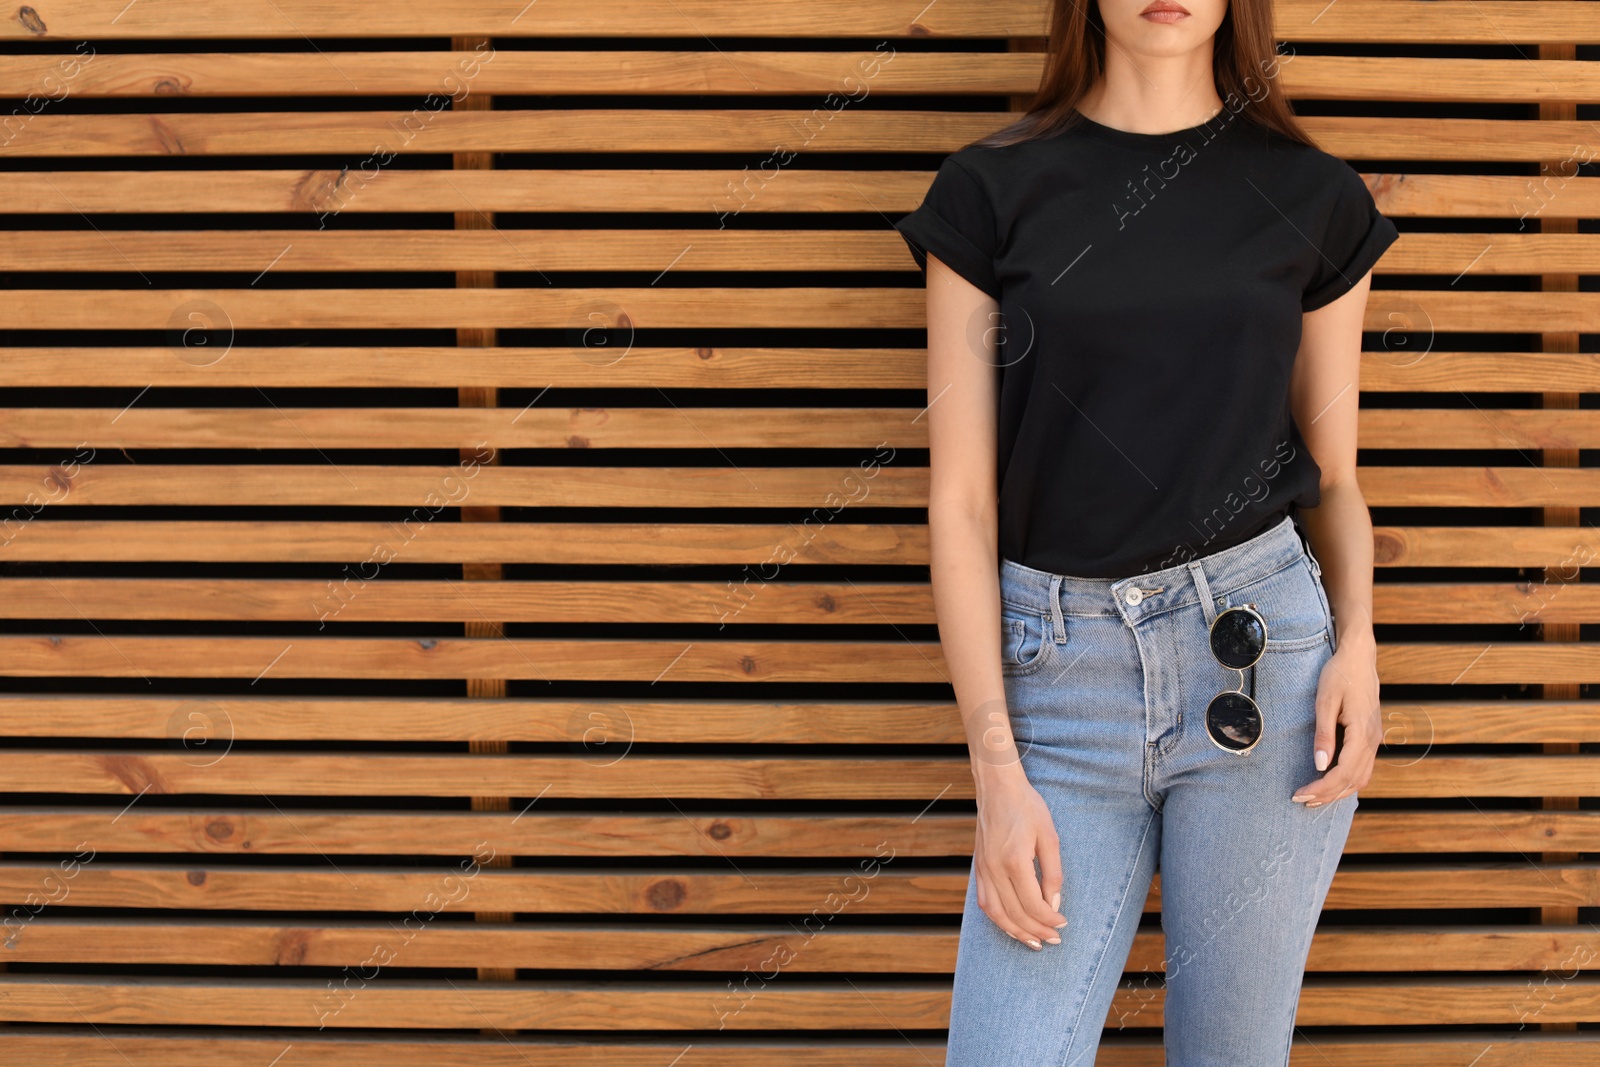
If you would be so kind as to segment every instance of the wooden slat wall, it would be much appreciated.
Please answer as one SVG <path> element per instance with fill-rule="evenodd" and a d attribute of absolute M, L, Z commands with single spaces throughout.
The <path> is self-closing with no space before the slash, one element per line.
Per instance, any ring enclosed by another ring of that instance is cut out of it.
<path fill-rule="evenodd" d="M 1022 0 L 745 5 L 716 0 L 405 3 L 40 0 L 0 21 L 5 297 L 0 343 L 0 876 L 0 1062 L 27 1064 L 667 1067 L 939 1065 L 972 828 L 971 784 L 928 597 L 922 291 L 892 220 L 917 205 L 941 156 L 997 125 L 1037 78 L 1044 6 Z M 1569 1067 L 1600 1062 L 1600 755 L 1600 600 L 1581 580 L 1596 554 L 1600 427 L 1594 152 L 1600 5 L 1564 1 L 1279 0 L 1282 83 L 1326 149 L 1353 160 L 1404 234 L 1378 269 L 1363 367 L 1362 480 L 1378 525 L 1380 656 L 1389 732 L 1312 950 L 1294 1066 Z M 1158 879 L 1098 1063 L 1160 1064 Z"/>

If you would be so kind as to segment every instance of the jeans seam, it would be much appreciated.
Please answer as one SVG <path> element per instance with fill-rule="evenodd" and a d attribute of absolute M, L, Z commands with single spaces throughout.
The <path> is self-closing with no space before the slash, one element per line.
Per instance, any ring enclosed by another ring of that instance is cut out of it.
<path fill-rule="evenodd" d="M 1090 994 L 1099 978 L 1111 942 L 1125 912 L 1134 875 L 1140 864 L 1150 829 L 1154 824 L 1159 812 L 1151 810 L 1125 877 L 1120 903 L 1103 940 L 1098 957 L 1090 974 L 1083 995 L 1079 1000 L 1079 1010 L 1072 1024 L 1066 1047 L 1061 1054 L 1061 1067 L 1069 1067 L 1071 1054 L 1081 1034 L 1084 1014 L 1091 998 Z"/>
<path fill-rule="evenodd" d="M 1292 1056 L 1293 1039 L 1300 998 L 1303 994 L 1305 969 L 1303 964 L 1294 997 L 1291 1001 L 1285 1026 L 1287 1031 L 1283 1053 L 1282 1067 L 1288 1067 Z M 1309 915 L 1311 911 L 1310 904 L 1315 902 L 1315 897 L 1320 887 L 1320 880 L 1336 835 L 1330 831 L 1325 836 L 1318 868 L 1318 882 L 1312 885 L 1311 900 L 1303 910 Z M 1317 927 L 1320 923 L 1320 908 L 1317 915 L 1312 917 L 1302 942 L 1304 955 L 1308 955 Z M 1332 816 L 1334 808 L 1330 806 L 1313 818 Z"/>

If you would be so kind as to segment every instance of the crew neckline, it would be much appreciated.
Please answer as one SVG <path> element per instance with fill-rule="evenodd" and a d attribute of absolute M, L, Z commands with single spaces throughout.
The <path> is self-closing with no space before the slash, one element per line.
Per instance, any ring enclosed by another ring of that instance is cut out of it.
<path fill-rule="evenodd" d="M 1190 127 L 1164 133 L 1146 133 L 1123 130 L 1097 122 L 1078 109 L 1072 109 L 1079 117 L 1079 130 L 1097 138 L 1132 149 L 1155 152 L 1168 151 L 1181 142 L 1192 142 L 1200 134 L 1203 144 L 1222 135 L 1240 120 L 1240 116 L 1229 112 L 1225 106 L 1216 115 L 1204 122 Z"/>

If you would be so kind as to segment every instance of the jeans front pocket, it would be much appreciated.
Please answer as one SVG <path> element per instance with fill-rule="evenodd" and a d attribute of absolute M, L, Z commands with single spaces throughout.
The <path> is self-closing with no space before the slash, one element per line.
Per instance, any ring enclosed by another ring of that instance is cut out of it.
<path fill-rule="evenodd" d="M 1001 609 L 1002 636 L 1001 647 L 1001 664 L 1003 674 L 1010 676 L 1030 674 L 1038 670 L 1048 657 L 1054 637 L 1052 617 L 1048 614 L 1002 602 Z"/>
<path fill-rule="evenodd" d="M 1226 599 L 1230 605 L 1252 603 L 1266 623 L 1266 654 L 1302 652 L 1331 644 L 1331 622 L 1325 599 L 1309 559 L 1302 555 L 1299 559 L 1229 591 Z"/>

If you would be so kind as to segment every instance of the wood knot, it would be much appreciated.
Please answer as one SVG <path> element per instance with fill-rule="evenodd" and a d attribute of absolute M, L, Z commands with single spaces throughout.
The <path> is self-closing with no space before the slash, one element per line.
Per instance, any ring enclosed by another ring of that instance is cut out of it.
<path fill-rule="evenodd" d="M 709 836 L 717 841 L 725 841 L 731 837 L 733 833 L 732 829 L 727 823 L 720 821 L 712 823 L 708 830 Z"/>
<path fill-rule="evenodd" d="M 570 448 L 587 448 L 591 447 L 591 442 L 587 437 L 574 434 L 567 437 L 567 446 Z"/>
<path fill-rule="evenodd" d="M 216 841 L 225 841 L 233 837 L 235 829 L 231 821 L 224 818 L 218 818 L 207 823 L 205 829 L 207 836 Z"/>
<path fill-rule="evenodd" d="M 198 887 L 205 884 L 207 877 L 206 872 L 199 870 L 186 871 L 186 881 L 192 886 Z"/>
<path fill-rule="evenodd" d="M 833 613 L 837 611 L 837 604 L 834 598 L 829 594 L 822 594 L 816 600 L 816 604 L 818 608 L 827 613 Z"/>
<path fill-rule="evenodd" d="M 757 661 L 752 657 L 747 655 L 740 657 L 739 664 L 740 668 L 747 674 L 755 674 L 758 668 Z"/>
<path fill-rule="evenodd" d="M 308 954 L 310 931 L 300 930 L 291 930 L 286 932 L 279 938 L 274 957 L 275 964 L 282 966 L 291 966 L 303 964 Z"/>
<path fill-rule="evenodd" d="M 17 14 L 17 20 L 21 26 L 29 32 L 38 35 L 44 35 L 47 31 L 46 25 L 36 10 L 30 6 L 21 6 Z"/>
<path fill-rule="evenodd" d="M 296 208 L 319 210 L 327 210 L 336 204 L 342 195 L 348 175 L 348 166 L 338 170 L 310 171 L 295 184 L 291 197 L 291 205 Z"/>
<path fill-rule="evenodd" d="M 1379 533 L 1374 536 L 1374 554 L 1376 563 L 1392 564 L 1400 560 L 1404 553 L 1404 545 L 1402 539 L 1391 534 L 1385 533 Z"/>
<path fill-rule="evenodd" d="M 660 912 L 671 911 L 681 906 L 687 895 L 685 886 L 677 880 L 668 879 L 653 883 L 646 891 L 646 902 L 652 910 Z"/>
<path fill-rule="evenodd" d="M 703 361 L 708 361 L 714 358 L 715 349 L 707 347 L 698 347 L 695 351 L 696 356 Z"/>
<path fill-rule="evenodd" d="M 108 774 L 126 787 L 131 794 L 154 793 L 168 793 L 165 784 L 146 760 L 139 756 L 113 753 L 101 758 L 100 763 Z"/>

